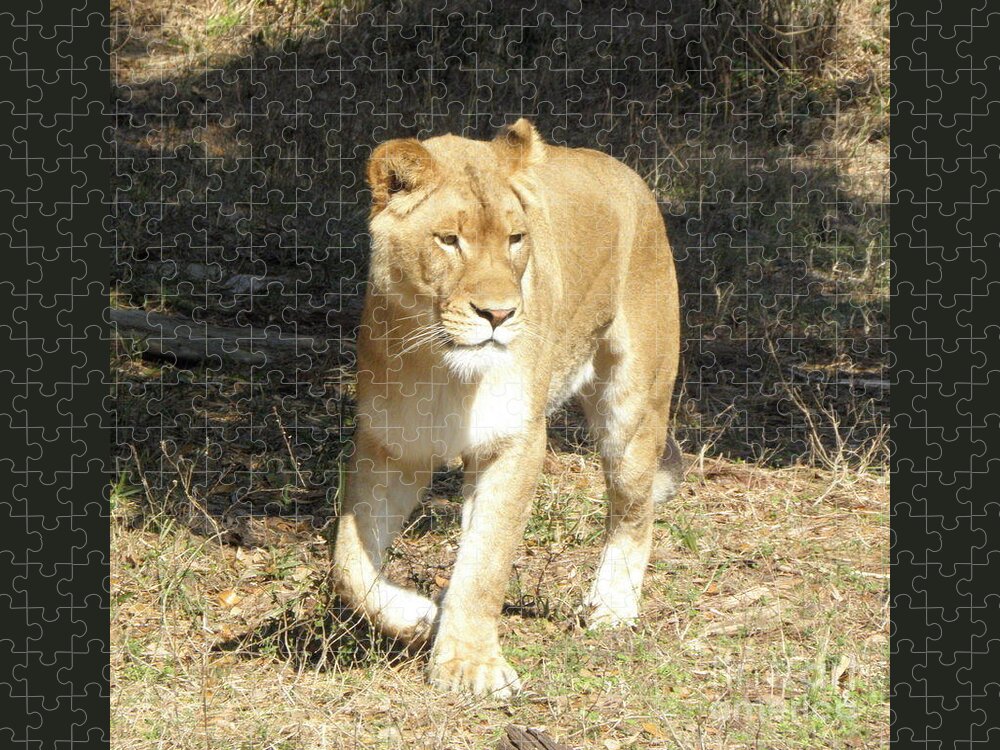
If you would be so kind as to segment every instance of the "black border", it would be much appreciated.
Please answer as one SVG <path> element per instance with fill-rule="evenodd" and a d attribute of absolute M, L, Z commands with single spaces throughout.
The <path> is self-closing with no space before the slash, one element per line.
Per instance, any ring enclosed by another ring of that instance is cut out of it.
<path fill-rule="evenodd" d="M 112 241 L 104 228 L 110 182 L 109 135 L 108 2 L 35 2 L 6 2 L 0 9 L 0 66 L 5 74 L 0 96 L 0 258 L 0 324 L 5 340 L 0 369 L 0 471 L 5 491 L 0 516 L 0 604 L 4 608 L 0 652 L 5 664 L 0 691 L 5 699 L 0 714 L 0 746 L 41 748 L 97 747 L 109 743 L 109 545 L 108 490 L 111 416 L 107 408 L 109 353 L 105 319 Z"/>
<path fill-rule="evenodd" d="M 997 200 L 989 191 L 1000 186 L 1000 135 L 989 99 L 1000 90 L 1000 61 L 995 52 L 1000 13 L 938 0 L 897 0 L 891 33 L 893 98 L 892 115 L 893 355 L 892 410 L 893 414 L 891 594 L 892 616 L 892 740 L 894 747 L 948 748 L 987 747 L 1000 739 L 987 710 L 1000 708 L 996 633 L 1000 633 L 1000 583 L 991 554 L 1000 544 L 1000 527 L 991 465 L 1000 447 L 1000 418 L 989 379 L 1000 358 L 997 300 L 990 297 L 990 283 L 1000 264 Z"/>
<path fill-rule="evenodd" d="M 113 241 L 104 228 L 108 197 L 108 3 L 90 3 L 71 11 L 65 3 L 6 3 L 0 13 L 0 55 L 5 60 L 0 129 L 3 264 L 0 324 L 8 335 L 0 371 L 0 469 L 9 488 L 3 507 L 0 598 L 8 607 L 0 649 L 11 672 L 4 680 L 0 743 L 37 748 L 108 743 L 109 711 L 108 630 L 109 608 L 107 488 L 109 475 L 108 347 L 105 318 L 108 262 Z M 995 738 L 987 712 L 1000 693 L 995 633 L 1000 633 L 1000 583 L 991 565 L 1000 537 L 991 471 L 1000 438 L 1000 421 L 992 394 L 992 365 L 1000 359 L 1000 333 L 989 281 L 1000 257 L 993 188 L 1000 185 L 1000 147 L 989 95 L 1000 90 L 1000 60 L 992 55 L 1000 14 L 934 0 L 898 0 L 893 7 L 893 316 L 894 322 L 892 502 L 892 740 L 896 747 L 963 747 Z"/>

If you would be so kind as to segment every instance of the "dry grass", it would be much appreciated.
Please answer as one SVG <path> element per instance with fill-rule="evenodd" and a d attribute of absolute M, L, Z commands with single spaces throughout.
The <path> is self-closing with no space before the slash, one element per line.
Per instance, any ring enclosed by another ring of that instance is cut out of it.
<path fill-rule="evenodd" d="M 155 514 L 140 489 L 122 484 L 114 494 L 112 723 L 116 747 L 211 748 L 488 747 L 508 722 L 546 728 L 555 736 L 577 747 L 767 748 L 884 746 L 888 727 L 887 487 L 874 475 L 843 488 L 825 471 L 807 468 L 772 470 L 715 459 L 694 466 L 681 493 L 658 522 L 641 626 L 636 631 L 596 634 L 580 629 L 576 611 L 596 559 L 603 506 L 598 465 L 591 454 L 551 453 L 538 493 L 536 511 L 516 566 L 501 630 L 505 652 L 521 672 L 529 691 L 509 705 L 439 694 L 422 683 L 423 658 L 402 655 L 349 620 L 326 615 L 326 541 L 314 518 L 255 517 L 225 544 L 215 530 L 198 522 L 200 507 Z M 390 574 L 428 592 L 446 583 L 457 537 L 456 501 L 443 482 L 397 548 Z"/>

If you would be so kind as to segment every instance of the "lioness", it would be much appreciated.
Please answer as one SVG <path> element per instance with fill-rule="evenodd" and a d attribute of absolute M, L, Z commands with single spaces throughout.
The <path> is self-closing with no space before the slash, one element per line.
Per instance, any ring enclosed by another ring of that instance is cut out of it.
<path fill-rule="evenodd" d="M 340 596 L 392 635 L 418 645 L 434 637 L 429 660 L 429 680 L 438 687 L 506 697 L 520 689 L 519 678 L 501 654 L 497 628 L 510 568 L 527 520 L 546 447 L 546 415 L 574 394 L 580 396 L 602 459 L 610 499 L 605 546 L 585 605 L 592 626 L 618 626 L 636 621 L 643 577 L 650 553 L 655 502 L 673 494 L 678 482 L 679 449 L 668 435 L 670 403 L 679 357 L 679 309 L 673 260 L 658 205 L 641 178 L 616 160 L 593 150 L 548 146 L 523 118 L 488 142 L 453 136 L 392 140 L 374 150 L 366 172 L 372 195 L 370 230 L 373 243 L 368 290 L 359 336 L 356 446 L 335 545 L 335 578 Z M 387 581 L 381 573 L 387 549 L 416 505 L 436 466 L 459 454 L 464 462 L 466 482 L 461 545 L 447 592 L 438 603 Z"/>

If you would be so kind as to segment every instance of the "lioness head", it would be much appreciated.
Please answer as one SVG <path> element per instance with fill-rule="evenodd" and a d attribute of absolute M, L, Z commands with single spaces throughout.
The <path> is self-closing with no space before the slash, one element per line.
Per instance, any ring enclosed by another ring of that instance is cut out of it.
<path fill-rule="evenodd" d="M 373 242 L 371 278 L 376 290 L 393 300 L 406 316 L 420 323 L 403 341 L 403 350 L 440 349 L 447 364 L 464 372 L 475 372 L 503 360 L 508 346 L 527 328 L 522 296 L 522 281 L 532 253 L 533 240 L 525 210 L 532 197 L 523 177 L 528 169 L 544 159 L 546 147 L 531 124 L 522 119 L 490 141 L 474 141 L 449 135 L 424 141 L 401 139 L 387 142 L 375 150 L 368 164 L 367 179 L 372 191 L 370 230 Z"/>

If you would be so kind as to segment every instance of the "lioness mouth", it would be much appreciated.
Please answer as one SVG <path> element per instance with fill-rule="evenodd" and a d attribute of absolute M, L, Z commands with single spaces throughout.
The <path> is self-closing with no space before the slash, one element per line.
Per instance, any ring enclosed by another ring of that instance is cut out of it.
<path fill-rule="evenodd" d="M 507 346 L 499 342 L 492 338 L 491 338 L 475 344 L 463 344 L 453 341 L 449 343 L 450 348 L 473 351 L 474 350 L 480 350 L 492 348 L 505 349 Z"/>

